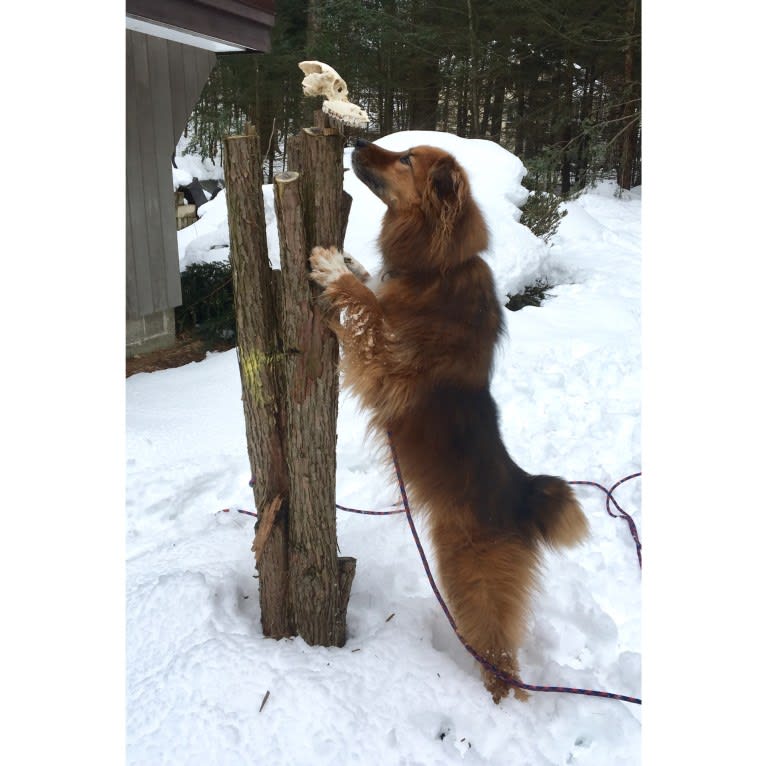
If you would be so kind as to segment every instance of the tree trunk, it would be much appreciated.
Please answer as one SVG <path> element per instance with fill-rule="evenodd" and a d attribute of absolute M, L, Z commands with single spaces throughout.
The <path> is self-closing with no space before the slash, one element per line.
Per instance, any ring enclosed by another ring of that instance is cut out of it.
<path fill-rule="evenodd" d="M 407 88 L 409 112 L 407 125 L 409 130 L 436 130 L 439 107 L 439 64 L 438 59 L 432 56 L 422 56 L 413 72 Z"/>
<path fill-rule="evenodd" d="M 575 172 L 575 181 L 578 189 L 584 188 L 587 183 L 590 137 L 584 127 L 587 121 L 591 120 L 593 116 L 593 93 L 595 82 L 595 63 L 583 69 L 583 93 L 580 105 L 578 128 L 580 135 L 577 145 L 577 152 Z"/>
<path fill-rule="evenodd" d="M 624 74 L 625 80 L 623 116 L 624 120 L 622 146 L 618 180 L 621 189 L 630 189 L 632 184 L 633 167 L 638 151 L 639 126 L 637 117 L 639 111 L 634 100 L 640 91 L 640 83 L 636 82 L 634 67 L 635 47 L 634 36 L 638 27 L 637 22 L 638 12 L 636 0 L 629 0 L 627 11 L 627 39 L 624 60 Z"/>
<path fill-rule="evenodd" d="M 524 95 L 524 91 L 520 90 L 517 95 L 517 121 L 514 142 L 514 153 L 519 157 L 523 156 L 525 151 L 524 128 L 525 104 Z"/>
<path fill-rule="evenodd" d="M 445 86 L 441 125 L 441 131 L 450 132 L 450 112 L 451 86 L 453 82 L 453 73 L 454 67 L 451 53 L 446 56 L 447 64 L 447 70 L 445 73 Z"/>
<path fill-rule="evenodd" d="M 572 69 L 568 56 L 559 70 L 563 92 L 563 115 L 560 138 L 560 142 L 563 148 L 562 152 L 560 169 L 561 179 L 561 195 L 567 195 L 571 189 L 572 154 L 571 143 L 572 138 L 573 94 Z"/>
<path fill-rule="evenodd" d="M 260 605 L 264 635 L 276 638 L 293 635 L 287 608 L 288 567 L 287 562 L 288 473 L 282 442 L 284 415 L 279 406 L 279 393 L 275 371 L 282 349 L 274 319 L 277 314 L 277 276 L 269 267 L 264 218 L 260 148 L 256 130 L 248 129 L 245 135 L 225 139 L 224 165 L 227 188 L 227 200 L 238 344 L 237 349 L 241 379 L 247 441 L 256 508 L 262 515 L 271 508 L 271 519 L 259 518 L 256 528 L 256 542 L 260 543 L 258 561 Z"/>
<path fill-rule="evenodd" d="M 405 47 L 402 54 L 407 56 L 404 65 L 407 73 L 405 91 L 407 110 L 405 126 L 411 130 L 436 130 L 439 110 L 440 76 L 439 58 L 438 53 L 432 50 L 412 49 Z M 434 11 L 431 5 L 422 1 L 411 4 L 411 22 L 415 29 L 427 29 L 432 22 Z"/>
<path fill-rule="evenodd" d="M 505 103 L 505 96 L 507 84 L 507 75 L 503 72 L 497 74 L 494 82 L 490 124 L 490 138 L 495 141 L 500 142 L 502 138 L 502 122 Z"/>
<path fill-rule="evenodd" d="M 322 33 L 321 24 L 320 13 L 317 7 L 318 3 L 317 0 L 308 0 L 307 8 L 306 54 L 308 59 L 316 55 L 317 44 Z"/>
<path fill-rule="evenodd" d="M 299 172 L 288 172 L 277 176 L 274 187 L 276 212 L 280 235 L 283 283 L 286 299 L 283 303 L 280 324 L 286 354 L 285 359 L 286 458 L 289 466 L 289 492 L 292 510 L 288 538 L 289 565 L 288 598 L 296 630 L 309 644 L 342 645 L 346 637 L 337 624 L 340 601 L 335 526 L 335 443 L 337 412 L 337 349 L 328 336 L 319 308 L 315 305 L 307 276 L 306 258 L 309 250 L 306 234 Z"/>
<path fill-rule="evenodd" d="M 494 91 L 494 87 L 490 87 L 490 83 L 486 83 L 484 94 L 484 100 L 479 135 L 482 137 L 486 137 L 489 130 L 489 122 L 492 99 L 492 96 Z"/>
<path fill-rule="evenodd" d="M 470 62 L 469 72 L 470 90 L 470 110 L 471 114 L 470 131 L 471 137 L 477 137 L 479 133 L 478 112 L 478 102 L 479 104 L 477 76 L 478 64 L 476 54 L 476 39 L 474 26 L 473 9 L 471 0 L 466 0 L 468 17 Z"/>
<path fill-rule="evenodd" d="M 456 134 L 461 137 L 467 137 L 468 111 L 467 103 L 468 99 L 468 76 L 466 72 L 467 65 L 464 61 L 463 67 L 461 67 L 457 107 L 456 124 Z"/>
<path fill-rule="evenodd" d="M 335 521 L 335 468 L 338 391 L 338 346 L 334 335 L 327 330 L 308 276 L 308 253 L 313 244 L 342 246 L 343 219 L 342 174 L 342 137 L 311 129 L 288 141 L 290 164 L 302 170 L 278 175 L 274 183 L 275 205 L 280 237 L 281 272 L 272 272 L 268 265 L 257 135 L 227 138 L 227 193 L 240 360 L 249 450 L 259 516 L 254 547 L 259 574 L 263 631 L 269 637 L 299 634 L 309 644 L 342 646 L 345 641 L 345 617 L 356 560 L 338 557 Z"/>
<path fill-rule="evenodd" d="M 396 55 L 394 33 L 389 23 L 385 23 L 382 28 L 379 52 L 379 69 L 380 77 L 378 81 L 381 89 L 381 94 L 379 114 L 379 127 L 381 137 L 393 132 L 394 99 L 394 87 L 393 64 Z M 392 19 L 396 16 L 395 0 L 383 0 L 382 9 L 384 15 Z"/>
<path fill-rule="evenodd" d="M 344 218 L 343 175 L 343 137 L 336 131 L 305 129 L 288 140 L 288 178 L 282 175 L 274 191 L 280 230 L 285 298 L 282 325 L 286 350 L 287 460 L 290 470 L 291 517 L 289 531 L 289 603 L 297 631 L 308 643 L 341 646 L 345 643 L 345 615 L 355 563 L 353 559 L 337 559 L 335 493 L 338 390 L 338 344 L 334 334 L 327 330 L 320 307 L 313 301 L 319 290 L 308 282 L 306 257 L 314 245 L 343 247 Z"/>

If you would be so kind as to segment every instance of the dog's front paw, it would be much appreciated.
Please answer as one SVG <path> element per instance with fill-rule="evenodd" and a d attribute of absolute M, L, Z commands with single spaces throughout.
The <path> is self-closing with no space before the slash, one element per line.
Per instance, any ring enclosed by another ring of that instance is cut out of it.
<path fill-rule="evenodd" d="M 323 287 L 326 287 L 344 274 L 348 273 L 352 273 L 344 261 L 344 255 L 335 247 L 326 248 L 318 246 L 314 247 L 310 255 L 311 271 L 309 275 L 312 280 Z"/>
<path fill-rule="evenodd" d="M 370 275 L 363 265 L 347 252 L 343 253 L 344 262 L 349 270 L 363 283 L 365 283 L 370 280 Z"/>

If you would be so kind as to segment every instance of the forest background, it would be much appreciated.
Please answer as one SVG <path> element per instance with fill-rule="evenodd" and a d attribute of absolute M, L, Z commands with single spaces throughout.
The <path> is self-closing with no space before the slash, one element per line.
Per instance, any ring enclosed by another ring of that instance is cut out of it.
<path fill-rule="evenodd" d="M 615 179 L 623 190 L 641 184 L 641 0 L 457 0 L 279 0 L 270 54 L 221 54 L 192 116 L 188 130 L 188 152 L 220 160 L 223 139 L 251 122 L 257 125 L 264 154 L 264 183 L 285 168 L 285 138 L 312 122 L 311 113 L 322 101 L 303 97 L 298 61 L 316 58 L 333 66 L 348 83 L 350 99 L 368 112 L 371 121 L 364 136 L 370 140 L 400 130 L 437 130 L 497 142 L 518 156 L 529 170 L 525 183 L 530 189 L 568 196 L 599 179 Z"/>

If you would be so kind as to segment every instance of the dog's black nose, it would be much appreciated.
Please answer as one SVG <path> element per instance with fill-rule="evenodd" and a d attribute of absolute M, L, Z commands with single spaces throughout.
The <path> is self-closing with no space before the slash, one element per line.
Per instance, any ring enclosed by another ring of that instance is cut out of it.
<path fill-rule="evenodd" d="M 362 138 L 357 138 L 355 143 L 355 147 L 358 148 L 363 148 L 369 145 L 371 143 L 370 142 Z"/>

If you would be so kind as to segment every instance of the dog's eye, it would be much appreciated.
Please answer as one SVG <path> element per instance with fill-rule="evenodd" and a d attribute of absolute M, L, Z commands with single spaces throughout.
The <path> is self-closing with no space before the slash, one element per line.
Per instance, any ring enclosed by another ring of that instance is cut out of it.
<path fill-rule="evenodd" d="M 411 161 L 410 156 L 409 154 L 399 158 L 399 161 L 403 164 L 410 166 L 411 166 Z"/>

